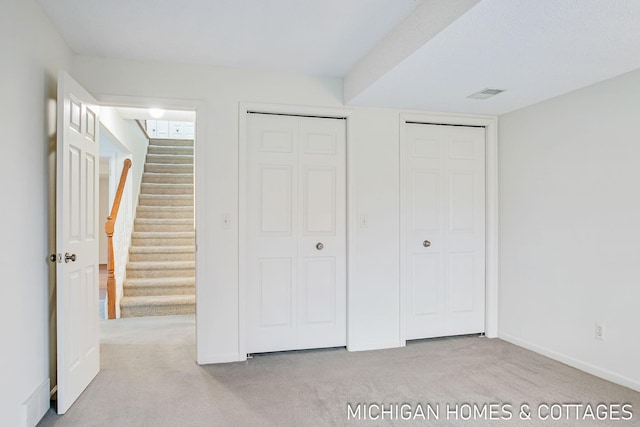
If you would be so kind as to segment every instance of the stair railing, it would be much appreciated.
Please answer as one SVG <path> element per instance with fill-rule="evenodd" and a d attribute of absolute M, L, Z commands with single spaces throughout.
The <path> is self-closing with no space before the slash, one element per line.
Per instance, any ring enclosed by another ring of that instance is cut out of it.
<path fill-rule="evenodd" d="M 110 214 L 107 218 L 105 225 L 105 230 L 108 240 L 108 263 L 107 267 L 108 271 L 107 287 L 108 315 L 108 319 L 116 319 L 116 291 L 115 268 L 115 258 L 113 242 L 113 237 L 116 221 L 118 215 L 119 209 L 129 170 L 132 164 L 131 159 L 125 159 L 121 175 Z"/>

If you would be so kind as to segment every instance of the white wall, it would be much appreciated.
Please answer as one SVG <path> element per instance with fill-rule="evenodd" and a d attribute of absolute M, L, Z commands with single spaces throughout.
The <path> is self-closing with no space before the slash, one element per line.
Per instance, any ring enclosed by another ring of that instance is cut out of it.
<path fill-rule="evenodd" d="M 109 202 L 109 175 L 103 176 L 101 174 L 99 181 L 99 235 L 99 264 L 107 264 L 108 260 L 108 240 L 105 232 L 104 231 L 104 224 L 109 214 L 110 205 Z"/>
<path fill-rule="evenodd" d="M 100 146 L 101 155 L 110 155 L 109 166 L 108 203 L 110 209 L 113 205 L 123 168 L 125 159 L 130 159 L 132 163 L 124 188 L 115 225 L 113 237 L 114 259 L 114 274 L 116 285 L 115 305 L 116 309 L 116 317 L 120 317 L 120 300 L 123 295 L 123 287 L 126 276 L 126 265 L 128 261 L 131 238 L 146 155 L 149 141 L 135 121 L 122 119 L 117 110 L 111 107 L 101 107 Z"/>
<path fill-rule="evenodd" d="M 3 137 L 0 171 L 5 207 L 0 211 L 3 228 L 3 243 L 0 247 L 3 275 L 0 291 L 0 336 L 2 340 L 0 355 L 0 426 L 22 426 L 21 406 L 37 389 L 41 391 L 34 401 L 32 421 L 38 421 L 43 403 L 48 408 L 49 359 L 48 355 L 49 305 L 48 278 L 54 271 L 47 262 L 47 255 L 56 246 L 47 230 L 54 229 L 55 219 L 48 206 L 52 182 L 49 178 L 55 164 L 55 157 L 48 156 L 55 148 L 55 115 L 49 114 L 51 101 L 56 99 L 58 70 L 71 68 L 71 53 L 58 34 L 33 0 L 3 0 L 0 16 L 0 94 L 0 118 Z"/>
<path fill-rule="evenodd" d="M 399 139 L 400 113 L 396 110 L 356 108 L 350 118 L 349 125 L 352 162 L 355 174 L 352 197 L 355 212 L 351 224 L 358 224 L 357 218 L 365 214 L 368 218 L 368 228 L 355 227 L 355 239 L 351 242 L 356 256 L 349 260 L 354 275 L 348 279 L 348 341 L 350 350 L 362 350 L 395 347 L 402 345 L 400 334 L 399 249 Z"/>
<path fill-rule="evenodd" d="M 108 107 L 102 107 L 100 110 L 100 122 L 111 134 L 111 143 L 120 153 L 131 153 L 127 157 L 132 160 L 132 164 L 128 178 L 132 183 L 134 206 L 134 213 L 137 203 L 148 146 L 149 141 L 138 125 L 134 120 L 125 120 L 119 114 L 116 108 Z M 116 185 L 119 180 L 122 170 L 123 163 L 119 162 L 115 173 Z M 114 193 L 112 194 L 109 201 L 110 206 L 112 206 Z M 104 137 L 101 136 L 101 144 Z"/>
<path fill-rule="evenodd" d="M 559 359 L 579 368 L 640 390 L 640 308 L 640 171 L 640 70 L 500 117 L 500 269 L 499 334 L 505 339 Z M 594 339 L 594 328 L 597 321 L 605 324 L 605 341 Z"/>
<path fill-rule="evenodd" d="M 197 118 L 197 127 L 204 130 L 205 138 L 197 141 L 205 155 L 197 159 L 197 167 L 204 169 L 204 197 L 199 200 L 203 207 L 204 216 L 198 224 L 199 311 L 198 358 L 200 362 L 228 361 L 240 358 L 238 338 L 238 116 L 239 102 L 302 105 L 321 107 L 342 107 L 342 80 L 267 72 L 247 71 L 210 67 L 81 57 L 76 57 L 72 75 L 94 95 L 128 95 L 141 97 L 191 99 L 203 101 L 202 113 Z M 348 343 L 351 350 L 379 348 L 399 345 L 399 308 L 398 255 L 399 235 L 398 193 L 399 111 L 358 108 L 351 115 L 350 140 L 355 160 L 355 191 L 353 195 L 358 211 L 369 216 L 368 229 L 356 229 L 354 243 L 358 254 L 353 263 L 355 267 L 349 281 L 350 290 Z M 229 230 L 221 229 L 222 214 L 230 214 L 234 222 Z"/>

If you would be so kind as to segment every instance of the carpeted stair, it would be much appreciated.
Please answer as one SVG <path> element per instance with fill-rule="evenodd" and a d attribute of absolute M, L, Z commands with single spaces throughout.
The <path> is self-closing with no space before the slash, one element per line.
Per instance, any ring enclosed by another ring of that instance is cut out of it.
<path fill-rule="evenodd" d="M 187 314 L 195 313 L 195 251 L 193 169 L 193 140 L 151 139 L 149 146 L 143 175 L 124 285 L 124 294 L 120 302 L 121 317 L 130 317 Z"/>

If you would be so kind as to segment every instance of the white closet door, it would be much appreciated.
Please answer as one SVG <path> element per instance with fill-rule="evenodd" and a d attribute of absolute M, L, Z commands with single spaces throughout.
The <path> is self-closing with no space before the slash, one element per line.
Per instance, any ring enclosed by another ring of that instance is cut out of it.
<path fill-rule="evenodd" d="M 485 304 L 485 181 L 484 128 L 414 124 L 406 124 L 403 152 L 402 189 L 402 205 L 404 246 L 401 263 L 402 273 L 404 329 L 406 339 L 414 339 L 484 332 Z"/>
<path fill-rule="evenodd" d="M 247 352 L 251 353 L 346 345 L 345 176 L 345 129 L 343 120 L 308 118 L 250 113 L 248 121 L 247 260 Z"/>
<path fill-rule="evenodd" d="M 309 118 L 299 118 L 299 199 L 298 212 L 299 235 L 298 306 L 298 348 L 334 347 L 346 345 L 346 225 L 345 120 Z"/>
<path fill-rule="evenodd" d="M 248 353 L 295 348 L 297 340 L 297 275 L 298 217 L 297 213 L 298 199 L 298 119 L 294 117 L 251 114 L 248 121 L 248 153 L 247 237 L 247 349 Z"/>

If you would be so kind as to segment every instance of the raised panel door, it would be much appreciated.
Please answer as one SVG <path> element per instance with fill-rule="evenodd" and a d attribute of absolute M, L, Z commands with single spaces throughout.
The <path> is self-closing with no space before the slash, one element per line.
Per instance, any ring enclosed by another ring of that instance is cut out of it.
<path fill-rule="evenodd" d="M 311 118 L 250 113 L 248 123 L 247 162 L 248 178 L 247 207 L 247 351 L 251 353 L 346 345 L 346 238 L 345 215 L 345 126 L 343 120 Z"/>
<path fill-rule="evenodd" d="M 401 192 L 403 225 L 402 234 L 404 243 L 401 260 L 402 306 L 405 339 L 413 339 L 484 332 L 484 253 L 485 249 L 484 128 L 415 124 L 406 124 L 403 152 L 402 188 Z"/>
<path fill-rule="evenodd" d="M 61 73 L 58 82 L 58 112 L 56 234 L 56 243 L 58 255 L 56 273 L 57 355 L 57 411 L 61 414 L 66 412 L 100 370 L 98 286 L 98 161 L 99 154 L 98 137 L 98 107 L 94 98 L 66 73 Z"/>

